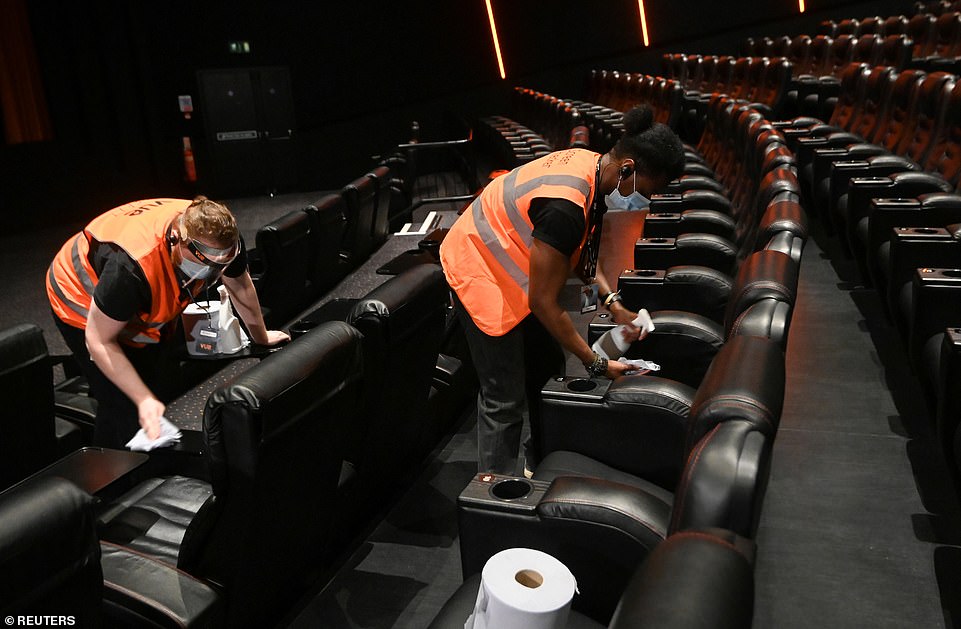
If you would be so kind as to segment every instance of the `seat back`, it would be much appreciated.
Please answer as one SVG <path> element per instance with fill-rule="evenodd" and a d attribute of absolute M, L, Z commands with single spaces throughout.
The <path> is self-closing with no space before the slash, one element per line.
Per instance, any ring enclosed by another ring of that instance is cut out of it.
<path fill-rule="evenodd" d="M 20 324 L 0 331 L 0 391 L 5 407 L 0 420 L 0 489 L 10 486 L 56 459 L 55 419 L 53 375 L 41 329 L 33 324 Z"/>
<path fill-rule="evenodd" d="M 376 183 L 376 202 L 374 215 L 371 228 L 371 237 L 374 249 L 380 246 L 387 240 L 390 228 L 391 194 L 391 169 L 385 165 L 380 165 L 367 175 Z"/>
<path fill-rule="evenodd" d="M 944 102 L 941 111 L 941 119 L 938 125 L 936 134 L 927 153 L 927 157 L 922 164 L 925 171 L 939 174 L 947 181 L 957 187 L 961 181 L 961 82 L 956 82 L 950 85 L 950 91 L 942 91 L 941 95 Z"/>
<path fill-rule="evenodd" d="M 71 616 L 84 626 L 97 626 L 100 620 L 103 589 L 103 578 L 100 562 L 100 549 L 91 497 L 68 481 L 55 476 L 31 480 L 0 495 L 0 614 L 7 618 L 19 615 Z"/>
<path fill-rule="evenodd" d="M 363 366 L 360 332 L 343 322 L 328 322 L 313 329 L 214 392 L 207 401 L 203 421 L 207 461 L 218 514 L 208 535 L 203 538 L 184 537 L 180 555 L 202 554 L 198 574 L 223 585 L 227 596 L 228 626 L 266 626 L 266 618 L 299 591 L 300 581 L 318 566 L 336 511 L 333 506 L 342 463 L 343 435 L 358 416 Z"/>
<path fill-rule="evenodd" d="M 904 133 L 901 141 L 894 152 L 921 164 L 929 152 L 944 112 L 943 107 L 947 101 L 948 93 L 953 86 L 954 76 L 943 72 L 934 72 L 925 76 L 917 89 L 917 98 L 909 124 Z"/>
<path fill-rule="evenodd" d="M 751 255 L 742 263 L 725 312 L 724 327 L 728 337 L 736 334 L 746 312 L 754 305 L 765 300 L 783 302 L 791 306 L 795 303 L 797 294 L 798 264 L 789 256 L 779 251 L 769 250 L 761 250 Z M 775 340 L 786 342 L 786 325 L 785 336 Z"/>
<path fill-rule="evenodd" d="M 705 626 L 720 627 L 751 627 L 754 603 L 753 543 L 730 533 L 714 530 L 677 532 L 658 544 L 638 569 L 625 588 L 609 625 L 609 629 L 634 629 L 638 627 L 656 627 L 660 629 L 688 629 Z"/>
<path fill-rule="evenodd" d="M 345 235 L 345 243 L 342 249 L 347 252 L 351 267 L 355 267 L 368 258 L 374 248 L 374 242 L 372 238 L 374 219 L 378 196 L 378 187 L 376 181 L 366 175 L 353 181 L 345 186 L 342 191 L 346 203 L 347 213 L 347 225 Z"/>
<path fill-rule="evenodd" d="M 252 274 L 257 291 L 258 298 L 264 309 L 264 316 L 268 326 L 283 325 L 304 306 L 308 295 L 308 276 L 313 255 L 309 218 L 303 210 L 294 210 L 261 227 L 256 233 L 256 246 L 262 266 L 259 272 Z"/>
<path fill-rule="evenodd" d="M 777 430 L 783 405 L 785 381 L 784 353 L 779 345 L 762 337 L 738 336 L 729 340 L 715 358 L 695 396 L 691 411 L 687 437 L 688 449 L 687 461 L 676 489 L 669 533 L 690 528 L 713 527 L 726 528 L 744 536 L 754 538 L 769 470 L 770 452 Z"/>
<path fill-rule="evenodd" d="M 309 292 L 314 297 L 321 295 L 343 278 L 348 273 L 347 262 L 341 254 L 341 249 L 347 224 L 345 204 L 341 193 L 334 193 L 325 196 L 305 208 L 309 221 L 311 260 L 308 270 Z"/>
<path fill-rule="evenodd" d="M 920 86 L 926 75 L 922 70 L 904 70 L 897 75 L 891 88 L 883 118 L 870 139 L 872 143 L 876 144 L 891 152 L 896 151 L 898 146 L 904 139 L 905 130 L 912 125 L 914 110 L 917 105 Z"/>
<path fill-rule="evenodd" d="M 361 422 L 352 431 L 348 459 L 356 465 L 363 477 L 381 484 L 399 477 L 399 473 L 435 445 L 422 443 L 430 428 L 425 425 L 428 398 L 446 324 L 449 291 L 442 271 L 438 265 L 426 264 L 416 266 L 392 278 L 369 293 L 355 305 L 347 320 L 363 334 L 364 342 L 366 391 Z"/>

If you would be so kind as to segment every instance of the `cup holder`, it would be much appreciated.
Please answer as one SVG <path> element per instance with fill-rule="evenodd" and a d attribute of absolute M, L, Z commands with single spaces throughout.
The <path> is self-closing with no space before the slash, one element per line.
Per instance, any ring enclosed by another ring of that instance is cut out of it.
<path fill-rule="evenodd" d="M 955 278 L 961 278 L 961 270 L 957 269 L 948 269 L 942 271 L 941 274 L 946 277 Z"/>
<path fill-rule="evenodd" d="M 597 382 L 590 379 L 585 379 L 584 378 L 572 380 L 566 384 L 568 390 L 581 393 L 590 391 L 594 389 L 598 386 Z"/>
<path fill-rule="evenodd" d="M 635 270 L 634 273 L 636 276 L 645 277 L 651 277 L 658 273 L 654 270 Z"/>
<path fill-rule="evenodd" d="M 938 231 L 932 228 L 922 227 L 914 228 L 912 231 L 918 234 L 933 234 Z"/>
<path fill-rule="evenodd" d="M 653 238 L 647 239 L 647 242 L 652 243 L 662 244 L 668 242 L 668 238 L 659 237 L 657 238 Z"/>
<path fill-rule="evenodd" d="M 499 481 L 493 484 L 489 490 L 492 497 L 502 500 L 515 500 L 523 498 L 530 494 L 533 489 L 533 484 L 526 479 L 514 478 Z"/>
<path fill-rule="evenodd" d="M 292 340 L 307 333 L 318 325 L 318 321 L 300 320 L 289 326 L 289 333 Z"/>

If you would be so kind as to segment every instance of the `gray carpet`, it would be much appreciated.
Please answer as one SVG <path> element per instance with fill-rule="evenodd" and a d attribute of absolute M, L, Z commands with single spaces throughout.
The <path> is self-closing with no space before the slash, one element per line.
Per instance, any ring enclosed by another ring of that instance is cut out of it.
<path fill-rule="evenodd" d="M 807 243 L 801 269 L 799 304 L 792 321 L 787 355 L 788 377 L 784 413 L 774 449 L 771 478 L 759 528 L 755 627 L 955 627 L 959 563 L 937 559 L 950 544 L 949 557 L 956 557 L 959 527 L 957 505 L 932 439 L 929 422 L 916 381 L 905 366 L 905 358 L 894 329 L 885 323 L 875 291 L 856 286 L 849 268 L 837 252 L 832 252 L 833 264 L 813 238 Z"/>

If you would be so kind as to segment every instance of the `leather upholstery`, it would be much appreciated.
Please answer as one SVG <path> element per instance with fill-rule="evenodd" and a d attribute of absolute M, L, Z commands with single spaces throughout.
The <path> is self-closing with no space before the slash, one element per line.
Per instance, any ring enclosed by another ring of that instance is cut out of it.
<path fill-rule="evenodd" d="M 63 418 L 56 404 L 57 398 L 53 384 L 52 362 L 41 329 L 33 324 L 19 324 L 0 331 L 0 393 L 3 397 L 5 406 L 0 423 L 0 491 L 71 451 L 83 446 L 85 440 L 78 426 L 67 419 L 74 419 L 73 415 Z M 92 402 L 90 412 L 83 417 L 89 426 L 96 406 Z"/>
<path fill-rule="evenodd" d="M 375 244 L 372 236 L 374 221 L 378 198 L 378 186 L 376 181 L 365 175 L 347 184 L 342 190 L 346 205 L 347 222 L 343 250 L 347 255 L 350 267 L 354 268 L 367 259 L 375 248 Z"/>
<path fill-rule="evenodd" d="M 221 605 L 217 593 L 206 584 L 162 562 L 119 546 L 98 542 L 92 499 L 67 480 L 57 477 L 32 478 L 0 496 L 0 611 L 4 615 L 72 616 L 77 627 L 159 627 L 173 629 L 221 626 Z"/>
<path fill-rule="evenodd" d="M 751 626 L 753 612 L 753 542 L 719 529 L 708 529 L 674 534 L 658 545 L 636 570 L 622 591 L 610 623 L 602 624 L 574 610 L 570 613 L 565 629 L 576 629 L 656 627 L 667 629 L 736 629 Z M 466 578 L 436 616 L 428 629 L 461 629 L 473 608 L 481 580 L 479 573 Z M 586 589 L 593 586 L 579 580 L 579 588 Z"/>
<path fill-rule="evenodd" d="M 80 619 L 89 619 L 95 626 L 99 620 L 103 583 L 100 561 L 100 549 L 97 539 L 91 498 L 67 480 L 51 477 L 28 482 L 0 495 L 0 611 L 4 616 L 21 614 L 72 615 Z"/>
<path fill-rule="evenodd" d="M 201 501 L 203 485 L 182 477 L 150 482 L 128 494 L 129 507 L 110 512 L 107 530 L 124 532 L 122 542 L 149 552 L 162 531 L 150 530 L 163 521 L 143 515 L 149 502 L 161 503 L 172 512 L 178 486 L 198 486 L 197 499 L 176 517 L 184 532 L 177 554 L 179 564 L 196 576 L 221 584 L 226 596 L 228 626 L 261 626 L 298 595 L 302 579 L 319 565 L 336 512 L 332 507 L 341 470 L 344 434 L 357 419 L 363 364 L 360 332 L 344 322 L 331 322 L 319 325 L 211 394 L 204 412 L 204 433 L 212 496 Z"/>
<path fill-rule="evenodd" d="M 343 196 L 337 192 L 325 196 L 305 208 L 309 220 L 311 259 L 308 269 L 309 293 L 315 297 L 327 291 L 345 276 L 348 271 L 348 260 L 341 250 L 347 225 L 346 208 Z"/>
<path fill-rule="evenodd" d="M 445 331 L 450 298 L 447 284 L 439 265 L 422 264 L 394 277 L 370 292 L 354 306 L 347 320 L 362 333 L 365 368 L 363 406 L 360 421 L 352 428 L 346 456 L 360 471 L 367 482 L 383 491 L 389 489 L 391 477 L 395 479 L 433 448 L 432 431 L 426 421 L 428 400 Z"/>
<path fill-rule="evenodd" d="M 294 210 L 258 229 L 256 237 L 256 250 L 261 268 L 251 273 L 257 292 L 258 298 L 264 310 L 264 316 L 268 326 L 279 326 L 284 324 L 306 305 L 308 275 L 312 258 L 309 217 L 303 210 Z"/>

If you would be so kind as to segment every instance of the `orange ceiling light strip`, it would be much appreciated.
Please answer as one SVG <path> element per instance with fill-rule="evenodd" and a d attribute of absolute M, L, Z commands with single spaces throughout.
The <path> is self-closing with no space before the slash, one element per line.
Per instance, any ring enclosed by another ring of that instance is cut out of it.
<path fill-rule="evenodd" d="M 650 44 L 649 40 L 645 8 L 644 4 L 644 0 L 638 0 L 640 19 L 642 31 L 643 43 L 645 47 L 649 47 Z M 802 2 L 804 0 L 799 0 Z"/>
<path fill-rule="evenodd" d="M 798 0 L 799 4 L 799 12 L 804 14 L 805 10 L 805 0 Z"/>
<path fill-rule="evenodd" d="M 486 0 L 486 4 L 495 51 L 501 79 L 506 79 L 506 75 L 501 52 L 499 42 L 491 0 Z"/>

